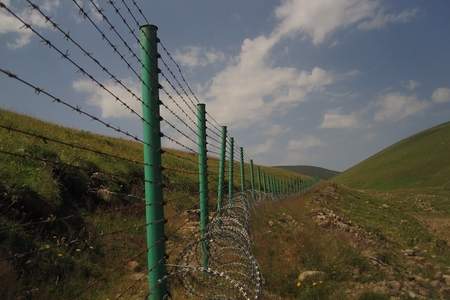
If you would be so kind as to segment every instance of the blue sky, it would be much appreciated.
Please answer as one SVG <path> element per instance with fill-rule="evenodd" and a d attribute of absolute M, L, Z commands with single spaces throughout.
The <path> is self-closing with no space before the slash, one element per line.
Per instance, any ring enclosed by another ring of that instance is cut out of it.
<path fill-rule="evenodd" d="M 257 165 L 312 165 L 343 171 L 405 137 L 435 125 L 450 121 L 450 41 L 448 37 L 450 2 L 446 0 L 425 1 L 407 0 L 392 1 L 380 0 L 264 0 L 252 1 L 234 0 L 220 1 L 202 0 L 182 1 L 166 0 L 162 1 L 136 1 L 150 23 L 158 26 L 158 36 L 182 69 L 185 77 L 200 102 L 206 103 L 206 110 L 219 124 L 228 126 L 230 133 Z M 88 78 L 76 72 L 76 68 L 28 30 L 4 8 L 0 8 L 0 68 L 8 70 L 56 96 L 139 137 L 142 131 L 140 121 Z M 135 53 L 140 54 L 139 46 L 111 5 L 102 0 L 53 1 L 47 0 L 32 0 L 36 5 L 66 32 L 132 91 L 140 95 L 140 80 L 123 62 L 88 21 L 81 16 L 77 4 L 85 8 L 91 19 L 111 40 L 140 73 L 139 65 L 97 12 L 94 5 L 101 9 Z M 115 132 L 80 115 L 42 95 L 35 95 L 34 91 L 0 73 L 0 106 L 71 127 L 116 136 Z M 70 42 L 63 39 L 63 34 L 54 28 L 24 1 L 0 0 L 4 4 L 62 51 L 88 71 L 100 82 L 131 107 L 140 112 L 140 104 Z M 140 24 L 144 24 L 144 19 L 129 0 L 116 3 L 130 25 L 136 27 L 123 4 L 128 5 Z M 193 148 L 189 139 L 163 124 L 163 132 Z M 160 81 L 170 96 L 188 111 L 179 95 L 164 81 Z M 178 109 L 164 92 L 160 97 L 174 112 Z M 174 125 L 181 126 L 177 119 L 164 110 L 163 116 Z M 167 140 L 165 146 L 178 147 Z M 164 74 L 170 74 L 160 66 Z"/>

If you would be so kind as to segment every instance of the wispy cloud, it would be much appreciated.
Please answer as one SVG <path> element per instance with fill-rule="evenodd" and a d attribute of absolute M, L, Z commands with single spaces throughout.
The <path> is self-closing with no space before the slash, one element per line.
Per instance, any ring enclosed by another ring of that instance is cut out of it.
<path fill-rule="evenodd" d="M 352 112 L 348 114 L 342 114 L 340 108 L 332 109 L 327 111 L 324 115 L 324 119 L 322 123 L 318 128 L 355 128 L 361 126 L 360 121 L 360 117 L 356 112 Z"/>
<path fill-rule="evenodd" d="M 378 0 L 317 0 L 313 1 L 307 0 L 285 0 L 282 5 L 277 8 L 275 12 L 276 17 L 280 20 L 280 24 L 276 32 L 276 34 L 281 36 L 303 34 L 305 38 L 310 38 L 315 46 L 322 43 L 336 31 L 357 24 L 358 29 L 365 30 L 383 28 L 390 24 L 406 22 L 416 15 L 418 9 L 407 9 L 397 14 L 387 13 Z M 337 41 L 333 41 L 332 45 L 336 45 Z"/>
<path fill-rule="evenodd" d="M 309 149 L 315 147 L 326 145 L 326 142 L 321 139 L 311 135 L 306 135 L 301 139 L 295 140 L 291 140 L 288 142 L 288 146 L 287 150 L 290 151 L 296 151 Z"/>
<path fill-rule="evenodd" d="M 0 35 L 10 33 L 16 34 L 13 42 L 7 42 L 7 47 L 13 50 L 21 48 L 25 46 L 30 42 L 33 35 L 32 31 L 28 28 L 24 28 L 23 23 L 10 14 L 5 10 L 0 10 Z M 45 20 L 38 11 L 34 10 L 27 6 L 21 8 L 17 8 L 11 5 L 9 0 L 7 0 L 2 2 L 23 20 L 29 24 L 34 28 L 41 28 L 52 29 L 51 24 Z M 51 0 L 45 0 L 37 3 L 41 10 L 48 14 L 55 13 L 60 4 L 59 0 L 49 1 Z"/>
<path fill-rule="evenodd" d="M 408 89 L 410 90 L 414 90 L 416 87 L 420 86 L 420 83 L 418 81 L 414 80 L 410 80 L 407 82 L 402 81 L 402 85 Z"/>
<path fill-rule="evenodd" d="M 173 56 L 176 61 L 180 63 L 180 64 L 189 68 L 202 67 L 219 62 L 222 62 L 226 60 L 226 57 L 224 53 L 220 51 L 214 49 L 206 50 L 198 46 L 187 46 L 180 50 L 176 50 Z"/>
<path fill-rule="evenodd" d="M 450 102 L 450 88 L 437 88 L 433 93 L 431 97 L 434 102 L 439 103 L 443 103 Z"/>
<path fill-rule="evenodd" d="M 410 96 L 400 93 L 389 93 L 379 97 L 379 98 L 374 104 L 376 109 L 373 120 L 378 121 L 399 121 L 407 117 L 418 114 L 424 111 L 429 105 L 429 103 L 425 101 L 419 101 L 416 95 L 410 95 Z"/>
<path fill-rule="evenodd" d="M 87 104 L 101 109 L 101 118 L 131 118 L 136 116 L 121 103 L 114 98 L 108 91 L 119 98 L 123 102 L 127 104 L 128 106 L 139 114 L 142 110 L 142 106 L 141 102 L 134 98 L 132 95 L 116 82 L 111 79 L 101 83 L 104 85 L 105 89 L 100 88 L 97 84 L 90 80 L 81 79 L 73 82 L 72 86 L 77 92 L 81 92 L 87 94 L 86 101 Z M 130 79 L 124 79 L 120 81 L 139 97 L 141 93 L 141 88 L 140 84 Z"/>

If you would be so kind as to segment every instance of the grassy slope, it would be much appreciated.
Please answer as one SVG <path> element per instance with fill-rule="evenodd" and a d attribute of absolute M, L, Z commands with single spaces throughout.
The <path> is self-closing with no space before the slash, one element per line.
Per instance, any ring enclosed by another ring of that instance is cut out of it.
<path fill-rule="evenodd" d="M 87 193 L 89 189 L 101 186 L 111 191 L 143 198 L 143 165 L 60 144 L 40 138 L 36 138 L 0 128 L 0 150 L 21 155 L 26 153 L 27 157 L 0 153 L 0 228 L 13 228 L 0 231 L 0 258 L 5 258 L 15 253 L 33 252 L 15 259 L 0 260 L 0 269 L 10 271 L 0 272 L 0 281 L 6 284 L 0 287 L 0 298 L 8 299 L 27 294 L 26 299 L 68 298 L 78 291 L 82 291 L 89 282 L 100 281 L 84 295 L 90 299 L 114 298 L 133 282 L 124 279 L 128 271 L 120 267 L 120 263 L 136 259 L 142 266 L 146 266 L 145 255 L 135 256 L 145 248 L 144 208 L 103 212 L 112 206 Z M 165 184 L 164 197 L 167 202 L 166 213 L 168 220 L 166 231 L 171 242 L 168 251 L 172 256 L 183 247 L 183 238 L 178 231 L 185 221 L 180 211 L 198 208 L 198 156 L 167 148 L 163 158 L 163 165 L 167 168 L 162 175 Z M 73 130 L 12 112 L 0 109 L 0 124 L 17 129 L 132 160 L 142 161 L 142 145 L 136 142 L 93 134 L 89 132 Z M 209 172 L 210 212 L 216 209 L 218 159 L 211 157 L 208 161 Z M 261 166 L 261 171 L 283 179 L 302 178 L 297 173 Z M 65 221 L 15 227 L 18 223 L 36 222 L 53 216 L 59 218 L 68 217 Z M 239 164 L 235 162 L 234 177 L 235 191 L 240 191 Z M 99 280 L 112 266 L 120 268 L 106 280 Z M 249 166 L 245 164 L 246 188 L 250 188 Z M 102 176 L 93 181 L 92 177 L 95 172 L 101 172 Z M 60 247 L 66 240 L 82 240 Z M 102 233 L 115 232 L 109 236 Z"/>
<path fill-rule="evenodd" d="M 448 122 L 416 134 L 401 141 L 383 150 L 337 176 L 333 181 L 346 184 L 351 187 L 362 189 L 388 190 L 398 188 L 414 188 L 423 186 L 449 189 L 450 185 L 448 179 L 450 176 L 450 151 L 450 122 Z"/>
<path fill-rule="evenodd" d="M 393 145 L 332 179 L 341 185 L 323 183 L 315 190 L 299 198 L 280 203 L 267 203 L 255 212 L 253 220 L 255 235 L 255 253 L 267 278 L 267 299 L 390 299 L 391 295 L 397 299 L 411 299 L 419 294 L 426 299 L 448 299 L 450 292 L 436 274 L 449 274 L 450 248 L 450 203 L 449 199 L 450 155 L 450 123 L 446 123 L 414 135 Z M 322 221 L 315 219 L 316 214 L 325 210 L 337 216 L 329 225 L 319 225 Z M 316 275 L 299 284 L 297 276 L 302 272 L 311 270 L 323 271 L 323 275 Z M 414 248 L 414 256 L 406 256 L 402 251 Z"/>
<path fill-rule="evenodd" d="M 290 171 L 309 176 L 318 175 L 320 179 L 324 180 L 328 180 L 338 175 L 340 172 L 335 171 L 319 167 L 311 166 L 274 166 L 274 168 L 278 168 Z"/>

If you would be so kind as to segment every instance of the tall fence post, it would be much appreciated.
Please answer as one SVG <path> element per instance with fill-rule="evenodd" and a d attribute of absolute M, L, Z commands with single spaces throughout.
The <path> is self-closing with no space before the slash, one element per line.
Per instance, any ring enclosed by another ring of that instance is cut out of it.
<path fill-rule="evenodd" d="M 257 172 L 258 186 L 258 190 L 261 191 L 261 177 L 260 168 L 261 167 L 257 166 Z"/>
<path fill-rule="evenodd" d="M 219 171 L 218 193 L 217 212 L 218 216 L 217 217 L 217 225 L 220 226 L 221 218 L 221 212 L 223 200 L 224 181 L 225 171 L 225 159 L 226 145 L 227 127 L 222 125 L 221 146 L 220 152 Z"/>
<path fill-rule="evenodd" d="M 204 239 L 209 219 L 208 204 L 208 180 L 207 176 L 208 172 L 207 167 L 207 157 L 206 134 L 206 117 L 205 104 L 197 104 L 198 122 L 198 146 L 199 174 L 200 203 L 200 224 L 201 236 L 203 240 L 202 245 L 202 268 L 208 268 L 208 264 L 209 256 L 208 258 L 209 246 L 208 241 Z"/>
<path fill-rule="evenodd" d="M 263 175 L 262 178 L 263 182 L 262 180 L 263 190 L 265 194 L 267 192 L 266 187 L 266 175 L 265 173 L 261 174 Z"/>
<path fill-rule="evenodd" d="M 142 83 L 143 136 L 145 190 L 147 243 L 148 265 L 148 280 L 150 295 L 150 299 L 155 300 L 163 299 L 167 294 L 167 281 L 160 281 L 166 274 L 166 257 L 164 223 L 164 210 L 162 172 L 160 117 L 158 72 L 157 33 L 158 28 L 156 26 L 147 24 L 140 27 L 141 50 L 142 70 L 141 71 L 143 84 Z"/>
<path fill-rule="evenodd" d="M 254 188 L 255 190 L 254 175 L 253 160 L 250 160 L 250 170 L 251 184 L 252 196 L 252 200 L 255 201 Z"/>
<path fill-rule="evenodd" d="M 241 184 L 242 192 L 245 192 L 245 181 L 244 166 L 244 162 L 243 147 L 240 147 L 240 166 L 241 180 Z"/>
<path fill-rule="evenodd" d="M 232 137 L 230 137 L 229 162 L 229 190 L 228 192 L 229 200 L 228 202 L 230 207 L 233 201 L 234 177 L 234 138 Z"/>

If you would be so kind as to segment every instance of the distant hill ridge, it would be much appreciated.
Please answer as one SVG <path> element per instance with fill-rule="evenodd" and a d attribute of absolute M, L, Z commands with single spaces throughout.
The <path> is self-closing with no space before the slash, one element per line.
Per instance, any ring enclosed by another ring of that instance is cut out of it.
<path fill-rule="evenodd" d="M 340 172 L 327 169 L 319 167 L 313 166 L 301 165 L 297 165 L 299 166 L 272 166 L 275 168 L 286 170 L 297 173 L 309 176 L 318 175 L 320 179 L 324 180 L 328 180 L 334 177 L 339 174 L 340 174 Z"/>

